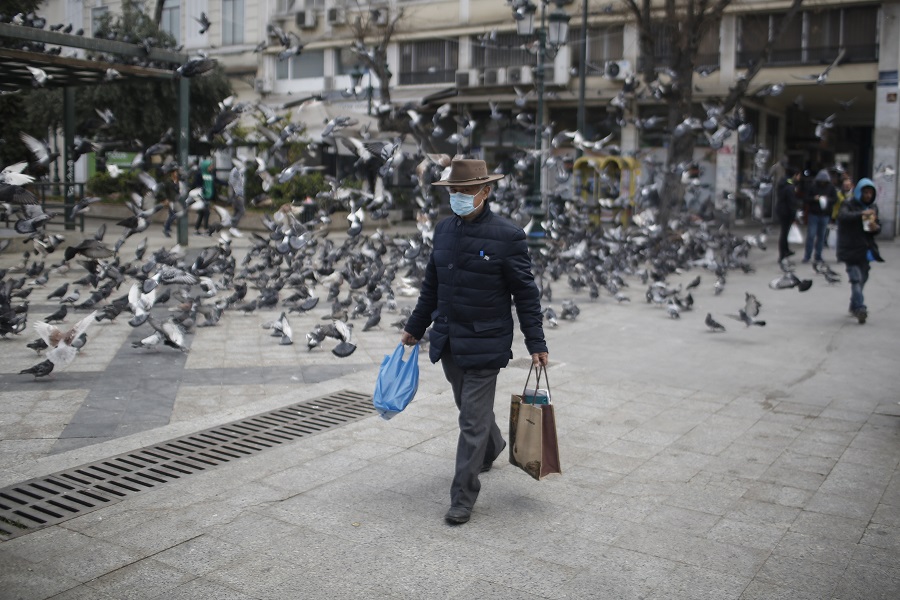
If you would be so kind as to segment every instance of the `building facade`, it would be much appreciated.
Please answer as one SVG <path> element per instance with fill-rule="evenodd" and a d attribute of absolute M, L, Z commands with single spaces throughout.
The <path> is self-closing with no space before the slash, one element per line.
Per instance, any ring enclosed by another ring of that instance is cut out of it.
<path fill-rule="evenodd" d="M 509 3 L 499 0 L 166 0 L 162 24 L 188 51 L 203 50 L 222 62 L 241 100 L 261 99 L 274 106 L 317 93 L 356 112 L 365 112 L 380 101 L 378 78 L 368 72 L 362 82 L 366 94 L 348 94 L 359 62 L 350 47 L 354 40 L 351 25 L 364 13 L 374 26 L 372 44 L 379 30 L 402 13 L 387 49 L 392 104 L 401 105 L 443 93 L 459 114 L 471 115 L 480 125 L 465 151 L 479 153 L 491 162 L 502 161 L 536 144 L 533 133 L 491 119 L 491 103 L 508 113 L 521 103 L 533 112 L 536 107 L 534 38 L 519 37 Z M 782 156 L 810 170 L 840 165 L 855 178 L 869 176 L 875 180 L 886 233 L 896 228 L 898 147 L 900 143 L 900 108 L 897 77 L 900 54 L 900 2 L 825 0 L 806 4 L 775 45 L 768 64 L 756 75 L 742 104 L 754 134 L 741 142 L 733 135 L 715 149 L 701 139 L 695 153 L 712 198 L 730 197 L 738 217 L 750 210 L 739 201 L 741 188 L 761 174 L 753 158 L 760 147 L 768 148 L 772 163 Z M 576 130 L 578 105 L 585 105 L 584 138 L 595 139 L 614 133 L 619 152 L 653 154 L 668 143 L 664 129 L 640 127 L 648 117 L 665 114 L 661 103 L 648 96 L 629 105 L 630 120 L 616 120 L 610 104 L 641 64 L 637 28 L 622 1 L 589 2 L 584 23 L 580 1 L 562 7 L 571 17 L 567 42 L 544 65 L 543 123 L 552 123 L 555 131 Z M 693 85 L 697 114 L 703 115 L 703 105 L 724 97 L 779 25 L 791 2 L 748 0 L 730 5 L 700 43 Z M 49 20 L 78 19 L 87 33 L 103 12 L 121 10 L 120 0 L 50 0 L 43 9 Z M 280 45 L 268 35 L 268 25 L 276 25 L 305 45 L 300 55 L 279 60 Z M 664 68 L 673 25 L 660 19 L 656 38 L 657 65 Z M 582 48 L 586 49 L 586 86 L 582 95 L 579 84 Z M 199 20 L 203 12 L 212 25 L 201 35 Z M 840 56 L 839 62 L 819 81 L 814 78 Z M 153 13 L 155 2 L 146 0 L 146 12 Z M 265 50 L 254 51 L 263 40 L 269 43 Z M 573 148 L 551 151 L 572 154 Z"/>

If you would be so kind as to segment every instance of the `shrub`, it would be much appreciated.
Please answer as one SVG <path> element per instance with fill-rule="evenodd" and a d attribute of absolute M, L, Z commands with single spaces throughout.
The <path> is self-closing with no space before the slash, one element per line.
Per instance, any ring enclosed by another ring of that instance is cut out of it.
<path fill-rule="evenodd" d="M 141 187 L 136 171 L 127 170 L 115 179 L 107 171 L 99 171 L 89 178 L 87 182 L 87 192 L 92 195 L 107 199 L 111 196 L 118 197 L 122 199 L 128 199 L 132 191 Z"/>

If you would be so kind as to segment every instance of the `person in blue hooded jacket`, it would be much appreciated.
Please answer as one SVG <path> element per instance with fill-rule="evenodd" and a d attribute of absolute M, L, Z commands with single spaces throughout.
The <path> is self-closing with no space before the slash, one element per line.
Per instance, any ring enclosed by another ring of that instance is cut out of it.
<path fill-rule="evenodd" d="M 512 358 L 513 320 L 511 307 L 514 303 L 525 345 L 535 365 L 547 366 L 548 351 L 543 332 L 539 291 L 534 280 L 524 231 L 512 222 L 493 213 L 487 201 L 494 183 L 504 175 L 489 174 L 483 160 L 457 159 L 452 161 L 448 178 L 432 185 L 447 187 L 450 193 L 450 206 L 455 215 L 442 220 L 435 228 L 432 253 L 427 266 L 416 306 L 401 335 L 401 343 L 408 345 L 416 344 L 431 324 L 429 358 L 434 363 L 440 360 L 459 411 L 459 429 L 455 473 L 451 487 L 451 506 L 444 518 L 450 525 L 468 522 L 480 488 L 479 474 L 488 471 L 506 446 L 493 411 L 497 376 Z"/>
<path fill-rule="evenodd" d="M 879 233 L 881 228 L 876 202 L 876 189 L 872 179 L 861 178 L 856 185 L 852 196 L 843 202 L 837 216 L 838 234 L 836 254 L 839 261 L 844 262 L 851 286 L 850 313 L 857 318 L 860 324 L 866 323 L 868 312 L 864 299 L 863 290 L 868 278 L 871 261 L 884 262 L 879 252 L 874 236 Z"/>

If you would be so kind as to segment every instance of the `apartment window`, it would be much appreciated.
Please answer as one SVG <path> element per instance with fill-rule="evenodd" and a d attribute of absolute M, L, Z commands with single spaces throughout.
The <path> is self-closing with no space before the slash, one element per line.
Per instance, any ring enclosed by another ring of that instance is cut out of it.
<path fill-rule="evenodd" d="M 623 26 L 617 25 L 599 27 L 589 27 L 586 37 L 582 39 L 583 31 L 580 27 L 570 29 L 568 44 L 571 49 L 572 61 L 572 66 L 580 69 L 581 51 L 582 42 L 586 43 L 587 53 L 587 61 L 589 65 L 595 67 L 594 71 L 589 70 L 587 74 L 596 74 L 596 68 L 602 68 L 606 61 L 621 59 L 624 53 L 623 34 Z"/>
<path fill-rule="evenodd" d="M 870 62 L 878 60 L 879 38 L 879 6 L 867 6 L 863 7 L 845 8 L 841 9 L 841 46 L 848 50 L 844 60 L 848 62 Z"/>
<path fill-rule="evenodd" d="M 526 49 L 527 45 L 534 41 L 523 36 L 519 36 L 515 31 L 510 33 L 498 33 L 495 39 L 485 40 L 480 36 L 473 37 L 471 41 L 472 49 L 472 66 L 476 68 L 491 67 L 500 67 L 532 65 L 536 62 L 536 55 Z"/>
<path fill-rule="evenodd" d="M 361 60 L 355 52 L 349 48 L 334 49 L 335 57 L 335 74 L 340 75 L 346 75 L 351 73 L 355 67 L 361 63 Z"/>
<path fill-rule="evenodd" d="M 316 50 L 314 51 L 304 51 L 299 55 L 286 60 L 276 61 L 276 79 L 281 80 L 324 77 L 324 50 Z"/>
<path fill-rule="evenodd" d="M 654 52 L 657 64 L 666 65 L 671 65 L 674 58 L 673 49 L 675 45 L 674 41 L 678 35 L 678 26 L 668 23 L 657 22 L 651 25 L 652 37 L 654 41 Z M 700 40 L 694 62 L 695 66 L 710 66 L 719 64 L 720 23 L 716 22 L 709 25 Z M 641 56 L 640 61 L 646 60 Z"/>
<path fill-rule="evenodd" d="M 430 40 L 400 43 L 400 67 L 399 84 L 408 85 L 438 83 L 450 83 L 455 81 L 455 73 L 458 67 L 458 45 L 455 41 L 443 40 Z"/>
<path fill-rule="evenodd" d="M 226 46 L 244 44 L 244 0 L 222 0 L 222 44 Z"/>
<path fill-rule="evenodd" d="M 785 32 L 774 44 L 769 63 L 774 65 L 797 64 L 808 62 L 819 64 L 828 64 L 834 60 L 841 49 L 846 50 L 842 62 L 846 63 L 875 61 L 878 57 L 878 6 L 873 6 L 802 11 L 795 16 Z M 784 13 L 757 13 L 741 16 L 739 22 L 739 48 L 737 63 L 739 67 L 747 67 L 763 48 L 767 41 L 776 35 L 785 17 Z"/>
<path fill-rule="evenodd" d="M 278 0 L 276 4 L 276 10 L 278 14 L 287 14 L 293 12 L 296 5 L 300 3 L 299 0 Z"/>
<path fill-rule="evenodd" d="M 108 7 L 104 6 L 91 8 L 91 31 L 92 35 L 96 34 L 100 29 L 103 24 L 108 13 Z"/>
<path fill-rule="evenodd" d="M 176 44 L 180 44 L 180 15 L 181 7 L 180 0 L 166 0 L 162 13 L 162 18 L 160 24 L 161 29 L 173 37 Z"/>

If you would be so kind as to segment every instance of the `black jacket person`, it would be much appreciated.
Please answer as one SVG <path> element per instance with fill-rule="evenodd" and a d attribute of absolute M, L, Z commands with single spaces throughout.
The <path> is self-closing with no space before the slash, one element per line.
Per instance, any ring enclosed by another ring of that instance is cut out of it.
<path fill-rule="evenodd" d="M 480 489 L 479 473 L 488 470 L 506 445 L 496 424 L 493 409 L 497 375 L 512 357 L 513 320 L 511 307 L 514 303 L 525 345 L 535 364 L 547 365 L 548 356 L 543 331 L 539 293 L 533 277 L 524 231 L 513 223 L 493 213 L 486 201 L 492 182 L 501 179 L 503 175 L 488 175 L 484 161 L 460 159 L 453 161 L 449 178 L 434 185 L 450 187 L 451 206 L 456 214 L 440 222 L 435 229 L 432 253 L 427 266 L 418 301 L 401 337 L 403 343 L 412 344 L 423 336 L 427 327 L 433 324 L 430 339 L 430 358 L 433 363 L 439 360 L 451 385 L 459 412 L 460 433 L 457 451 L 455 476 L 451 488 L 451 508 L 445 517 L 448 522 L 456 524 L 467 522 Z"/>
<path fill-rule="evenodd" d="M 780 224 L 779 241 L 779 262 L 793 254 L 788 245 L 788 236 L 790 228 L 795 220 L 798 207 L 798 187 L 801 182 L 802 172 L 798 169 L 793 169 L 792 173 L 777 182 L 777 199 L 774 212 Z"/>
<path fill-rule="evenodd" d="M 864 301 L 863 290 L 868 278 L 870 261 L 883 262 L 874 238 L 880 231 L 880 222 L 878 218 L 878 208 L 876 204 L 876 189 L 874 183 L 869 178 L 861 178 L 856 186 L 852 197 L 845 200 L 842 204 L 837 217 L 838 228 L 837 259 L 845 263 L 851 287 L 850 311 L 862 325 L 868 317 L 868 311 Z"/>

